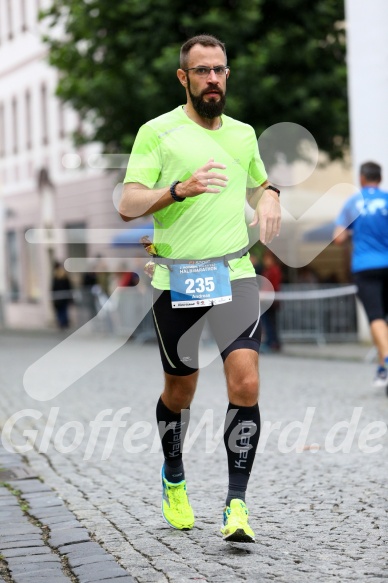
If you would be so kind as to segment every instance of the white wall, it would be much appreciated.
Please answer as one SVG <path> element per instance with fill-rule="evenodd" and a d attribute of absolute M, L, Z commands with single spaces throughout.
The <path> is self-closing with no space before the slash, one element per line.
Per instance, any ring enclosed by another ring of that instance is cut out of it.
<path fill-rule="evenodd" d="M 353 165 L 356 180 L 358 180 L 358 169 L 361 163 L 367 161 L 374 161 L 382 165 L 384 171 L 383 188 L 388 190 L 388 0 L 346 0 L 348 72 L 349 83 L 350 116 L 351 142 Z"/>
<path fill-rule="evenodd" d="M 5 155 L 0 161 L 1 175 L 5 197 L 36 189 L 37 171 L 43 167 L 49 168 L 51 179 L 57 184 L 74 180 L 74 171 L 69 173 L 62 165 L 62 158 L 65 153 L 75 152 L 70 135 L 79 125 L 79 116 L 67 106 L 63 106 L 63 116 L 60 115 L 60 102 L 55 96 L 58 76 L 58 72 L 47 64 L 47 47 L 41 42 L 42 26 L 37 20 L 36 8 L 39 3 L 35 0 L 25 0 L 26 9 L 26 25 L 23 30 L 21 19 L 21 3 L 13 2 L 9 5 L 7 0 L 0 0 L 0 103 L 4 109 L 4 127 Z M 15 131 L 12 105 L 15 100 L 17 104 L 17 152 L 14 151 Z M 8 14 L 9 6 L 12 7 L 12 39 L 9 35 Z M 26 99 L 27 91 L 30 95 L 30 114 L 28 123 Z M 31 142 L 27 147 L 27 132 L 29 122 Z M 80 176 L 97 173 L 81 171 Z M 46 100 L 43 99 L 42 88 L 46 89 Z M 43 140 L 46 126 L 47 141 Z M 61 132 L 61 118 L 63 123 L 63 132 Z M 85 154 L 89 151 L 90 147 L 85 149 Z"/>

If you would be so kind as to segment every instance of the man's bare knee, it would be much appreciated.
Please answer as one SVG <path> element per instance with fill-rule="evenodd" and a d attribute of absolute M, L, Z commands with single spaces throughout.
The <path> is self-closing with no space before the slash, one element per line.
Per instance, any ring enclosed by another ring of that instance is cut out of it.
<path fill-rule="evenodd" d="M 228 383 L 228 394 L 230 402 L 236 405 L 245 406 L 252 406 L 257 403 L 259 394 L 259 380 L 257 375 L 247 375 L 240 377 L 236 377 Z"/>
<path fill-rule="evenodd" d="M 165 373 L 165 384 L 164 391 L 162 395 L 162 399 L 165 405 L 171 410 L 175 412 L 178 412 L 189 407 L 195 394 L 198 376 L 198 370 L 191 375 L 185 376 L 176 376 Z"/>

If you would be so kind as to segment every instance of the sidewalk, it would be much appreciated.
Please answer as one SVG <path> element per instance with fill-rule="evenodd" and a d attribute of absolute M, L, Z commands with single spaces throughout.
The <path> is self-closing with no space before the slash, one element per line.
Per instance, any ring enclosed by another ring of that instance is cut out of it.
<path fill-rule="evenodd" d="M 319 359 L 366 362 L 376 362 L 376 352 L 373 346 L 360 343 L 330 343 L 318 345 L 313 343 L 308 343 L 300 344 L 288 343 L 283 346 L 282 354 L 289 356 L 294 356 L 304 358 L 314 358 Z"/>

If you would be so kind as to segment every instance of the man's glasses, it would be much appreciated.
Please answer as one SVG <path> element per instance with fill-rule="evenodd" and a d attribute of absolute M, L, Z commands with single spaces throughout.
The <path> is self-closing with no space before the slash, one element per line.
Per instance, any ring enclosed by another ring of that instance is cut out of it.
<path fill-rule="evenodd" d="M 226 75 L 226 73 L 231 69 L 227 66 L 206 67 L 202 66 L 204 67 L 195 67 L 187 69 L 184 69 L 185 72 L 191 71 L 195 71 L 193 73 L 199 77 L 208 77 L 212 70 L 213 72 L 214 70 L 215 75 L 219 77 L 222 77 Z"/>

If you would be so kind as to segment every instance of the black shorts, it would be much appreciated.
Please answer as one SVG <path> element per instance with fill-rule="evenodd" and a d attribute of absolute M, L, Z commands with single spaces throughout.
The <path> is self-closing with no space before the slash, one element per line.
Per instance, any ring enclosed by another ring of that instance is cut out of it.
<path fill-rule="evenodd" d="M 207 321 L 218 346 L 221 355 L 224 361 L 230 352 L 242 348 L 248 348 L 259 352 L 261 336 L 259 292 L 255 277 L 236 280 L 231 282 L 232 290 L 232 301 L 227 303 L 214 306 L 191 308 L 172 308 L 169 290 L 162 291 L 154 289 L 153 315 L 164 371 L 170 375 L 187 376 L 198 370 L 198 350 L 200 337 L 205 323 Z"/>
<path fill-rule="evenodd" d="M 378 319 L 386 319 L 388 316 L 388 268 L 382 268 L 380 269 L 374 269 L 357 272 L 353 274 L 353 278 L 358 290 L 358 295 L 366 311 L 369 322 Z"/>

